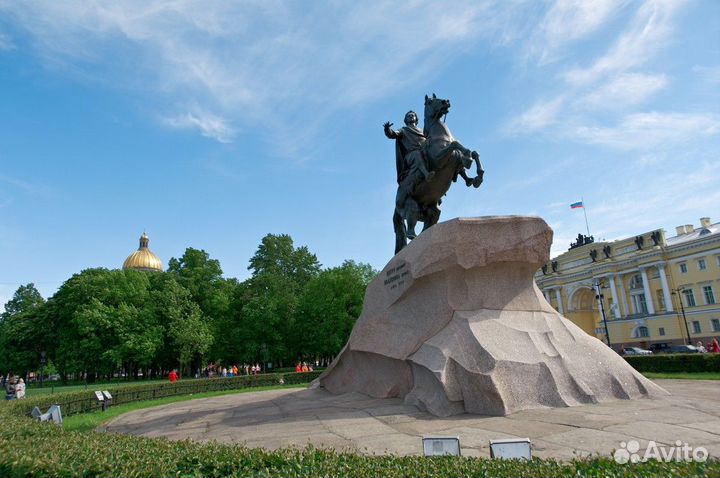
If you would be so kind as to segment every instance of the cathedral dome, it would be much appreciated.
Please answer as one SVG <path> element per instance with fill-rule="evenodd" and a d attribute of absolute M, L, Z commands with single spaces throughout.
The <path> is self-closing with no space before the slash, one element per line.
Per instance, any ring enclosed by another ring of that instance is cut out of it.
<path fill-rule="evenodd" d="M 132 253 L 123 263 L 123 270 L 132 269 L 146 271 L 163 271 L 163 266 L 161 260 L 152 252 L 148 249 L 149 239 L 147 235 L 144 231 L 141 237 L 140 237 L 138 250 Z"/>

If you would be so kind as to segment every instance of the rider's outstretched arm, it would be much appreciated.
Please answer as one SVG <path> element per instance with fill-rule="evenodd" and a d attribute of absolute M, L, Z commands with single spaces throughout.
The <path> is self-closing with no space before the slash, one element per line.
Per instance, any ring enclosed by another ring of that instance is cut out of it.
<path fill-rule="evenodd" d="M 397 139 L 401 136 L 402 132 L 400 131 L 396 131 L 391 129 L 391 127 L 393 123 L 387 122 L 383 125 L 385 135 L 390 139 Z"/>

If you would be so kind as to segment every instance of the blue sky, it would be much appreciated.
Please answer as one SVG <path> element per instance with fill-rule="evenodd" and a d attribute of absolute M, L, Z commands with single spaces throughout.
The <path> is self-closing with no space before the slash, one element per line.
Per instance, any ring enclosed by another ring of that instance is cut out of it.
<path fill-rule="evenodd" d="M 265 233 L 287 233 L 316 254 L 326 267 L 351 258 L 381 268 L 390 259 L 394 246 L 391 219 L 395 191 L 394 146 L 381 132 L 385 120 L 400 125 L 407 109 L 422 111 L 423 95 L 433 93 L 453 101 L 447 124 L 459 141 L 480 154 L 487 172 L 480 190 L 455 184 L 442 204 L 442 220 L 460 216 L 531 214 L 543 216 L 555 231 L 554 255 L 560 253 L 585 226 L 582 212 L 568 207 L 583 196 L 594 237 L 614 239 L 661 227 L 672 233 L 676 224 L 697 223 L 700 216 L 720 217 L 720 1 L 592 1 L 312 2 L 257 1 L 229 2 L 130 1 L 124 2 L 73 2 L 0 0 L 0 305 L 23 283 L 35 282 L 46 297 L 73 273 L 89 267 L 119 268 L 146 229 L 152 250 L 166 263 L 189 246 L 204 249 L 221 261 L 226 276 L 246 279 L 248 261 Z"/>

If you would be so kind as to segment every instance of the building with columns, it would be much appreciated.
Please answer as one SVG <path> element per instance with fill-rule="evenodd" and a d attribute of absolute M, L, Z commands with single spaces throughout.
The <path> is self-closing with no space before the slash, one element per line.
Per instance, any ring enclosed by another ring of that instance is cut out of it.
<path fill-rule="evenodd" d="M 700 218 L 700 226 L 686 225 L 677 227 L 675 235 L 668 237 L 662 229 L 647 232 L 637 236 L 610 242 L 593 242 L 592 238 L 580 235 L 568 251 L 553 259 L 536 273 L 536 283 L 553 307 L 588 333 L 610 343 L 614 349 L 630 346 L 649 347 L 654 344 L 677 344 L 707 342 L 720 336 L 720 223 L 712 224 L 710 218 Z"/>

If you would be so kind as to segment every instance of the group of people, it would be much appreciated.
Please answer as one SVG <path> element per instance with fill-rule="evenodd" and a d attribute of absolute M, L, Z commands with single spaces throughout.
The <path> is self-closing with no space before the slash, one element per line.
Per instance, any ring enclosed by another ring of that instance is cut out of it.
<path fill-rule="evenodd" d="M 707 346 L 703 345 L 702 341 L 698 341 L 696 347 L 700 353 L 720 353 L 720 344 L 716 338 L 711 341 L 708 341 Z"/>
<path fill-rule="evenodd" d="M 307 365 L 309 364 L 306 362 L 298 362 L 295 367 L 295 373 L 312 372 L 313 368 L 312 364 Z"/>
<path fill-rule="evenodd" d="M 235 365 L 227 367 L 215 364 L 211 362 L 202 370 L 198 369 L 195 378 L 205 377 L 209 378 L 218 377 L 224 377 L 231 378 L 243 375 L 258 375 L 264 371 L 259 363 L 253 364 L 244 364 L 239 367 Z M 300 373 L 313 371 L 313 364 L 306 362 L 297 362 L 295 368 L 295 372 Z M 169 382 L 175 382 L 179 379 L 179 375 L 176 370 L 172 370 L 168 375 Z"/>
<path fill-rule="evenodd" d="M 216 377 L 226 377 L 230 378 L 240 376 L 241 374 L 248 375 L 256 375 L 262 373 L 262 368 L 259 363 L 253 364 L 244 364 L 239 367 L 235 365 L 228 367 L 217 365 L 210 363 L 204 370 L 203 368 L 201 375 L 209 378 Z"/>
<path fill-rule="evenodd" d="M 5 396 L 6 400 L 22 399 L 25 398 L 25 380 L 21 377 L 16 377 L 11 371 L 5 376 L 0 375 L 0 387 L 5 390 Z"/>

